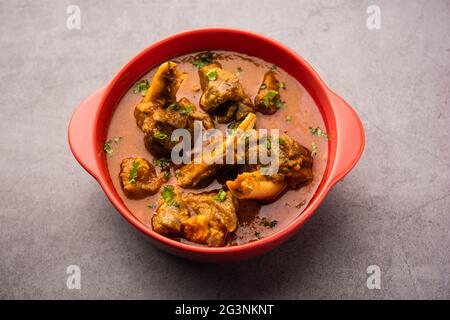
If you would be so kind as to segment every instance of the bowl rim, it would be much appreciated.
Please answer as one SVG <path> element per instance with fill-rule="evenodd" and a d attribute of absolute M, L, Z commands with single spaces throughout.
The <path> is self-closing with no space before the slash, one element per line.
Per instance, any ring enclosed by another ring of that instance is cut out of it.
<path fill-rule="evenodd" d="M 125 219 L 144 234 L 165 245 L 180 250 L 200 254 L 223 254 L 240 253 L 259 248 L 266 247 L 278 241 L 281 242 L 289 236 L 294 234 L 313 214 L 324 199 L 326 195 L 335 182 L 330 174 L 326 177 L 325 173 L 313 197 L 304 209 L 292 221 L 282 228 L 260 239 L 246 243 L 232 246 L 218 247 L 210 247 L 185 243 L 170 238 L 159 234 L 143 224 L 123 203 L 113 186 L 109 184 L 107 180 L 111 178 L 107 169 L 108 177 L 101 173 L 96 176 L 98 182 L 109 199 L 114 206 Z M 256 38 L 280 49 L 281 49 L 291 56 L 311 76 L 320 93 L 326 101 L 331 106 L 331 102 L 328 93 L 330 90 L 310 64 L 303 59 L 299 54 L 280 42 L 269 37 L 250 31 L 232 28 L 211 27 L 191 29 L 173 34 L 151 44 L 132 57 L 127 63 L 123 65 L 106 86 L 103 91 L 95 117 L 94 131 L 97 131 L 100 114 L 104 108 L 106 99 L 110 94 L 117 82 L 121 80 L 129 68 L 144 55 L 155 48 L 165 43 L 195 34 L 218 32 L 223 32 L 233 34 L 238 34 Z M 328 157 L 326 173 L 335 165 Z M 359 158 L 357 158 L 352 166 L 357 162 Z M 333 116 L 335 111 L 331 108 Z M 97 157 L 97 162 L 100 167 L 99 161 Z"/>

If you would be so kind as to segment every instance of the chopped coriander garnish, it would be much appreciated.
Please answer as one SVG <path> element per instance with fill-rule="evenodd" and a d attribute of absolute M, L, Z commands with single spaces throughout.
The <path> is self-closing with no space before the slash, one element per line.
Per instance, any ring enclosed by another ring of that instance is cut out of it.
<path fill-rule="evenodd" d="M 262 89 L 266 89 L 267 88 L 267 84 L 263 83 L 260 88 Z"/>
<path fill-rule="evenodd" d="M 279 143 L 280 145 L 284 145 L 285 143 L 285 141 L 281 138 L 279 138 Z"/>
<path fill-rule="evenodd" d="M 317 154 L 317 149 L 318 151 L 317 144 L 314 142 L 312 142 L 311 145 L 312 149 L 311 154 L 312 156 L 316 156 Z"/>
<path fill-rule="evenodd" d="M 181 171 L 182 170 L 178 169 L 176 170 L 175 171 L 175 177 L 177 178 L 181 177 L 182 173 L 181 175 Z"/>
<path fill-rule="evenodd" d="M 223 189 L 220 189 L 216 195 L 214 199 L 219 202 L 221 202 L 225 201 L 227 194 Z"/>
<path fill-rule="evenodd" d="M 163 191 L 161 192 L 161 196 L 165 202 L 166 203 L 171 206 L 179 207 L 179 204 L 172 198 L 175 196 L 174 187 L 171 185 L 166 185 L 163 187 Z"/>
<path fill-rule="evenodd" d="M 260 224 L 266 227 L 273 228 L 278 224 L 278 221 L 277 220 L 273 220 L 269 221 L 266 217 L 263 217 L 261 220 Z"/>
<path fill-rule="evenodd" d="M 117 144 L 124 138 L 122 137 L 115 137 L 111 139 L 106 140 L 104 144 L 103 149 L 106 154 L 110 156 L 113 154 L 113 150 L 111 145 L 113 142 Z"/>
<path fill-rule="evenodd" d="M 136 82 L 133 88 L 133 93 L 138 94 L 142 94 L 140 95 L 145 96 L 147 92 L 149 87 L 149 83 L 147 79 L 143 79 Z"/>
<path fill-rule="evenodd" d="M 285 119 L 287 122 L 293 121 L 292 120 L 292 116 L 291 115 L 287 115 Z"/>
<path fill-rule="evenodd" d="M 160 170 L 165 170 L 169 168 L 170 164 L 170 160 L 169 160 L 165 158 L 161 158 L 159 159 L 155 159 L 154 162 L 155 166 L 159 167 L 162 169 Z"/>
<path fill-rule="evenodd" d="M 235 130 L 238 126 L 238 123 L 237 122 L 233 122 L 231 123 L 226 127 L 231 130 Z"/>
<path fill-rule="evenodd" d="M 217 79 L 217 69 L 211 69 L 213 70 L 209 70 L 206 74 L 207 79 L 208 77 L 208 80 L 213 81 Z"/>
<path fill-rule="evenodd" d="M 279 82 L 278 85 L 279 88 L 282 89 L 286 90 L 286 86 L 284 82 Z"/>
<path fill-rule="evenodd" d="M 107 155 L 111 156 L 113 152 L 113 150 L 111 146 L 111 142 L 112 142 L 111 140 L 107 140 L 104 144 L 103 149 L 104 151 Z"/>
<path fill-rule="evenodd" d="M 306 203 L 306 199 L 304 200 L 300 203 L 295 206 L 298 210 L 299 209 L 305 205 Z"/>
<path fill-rule="evenodd" d="M 285 104 L 279 97 L 279 92 L 274 90 L 269 90 L 264 97 L 263 100 L 264 105 L 267 107 L 271 104 L 275 105 L 278 109 L 282 108 L 286 105 Z"/>
<path fill-rule="evenodd" d="M 128 181 L 128 182 L 132 184 L 136 184 L 136 180 L 138 175 L 138 172 L 139 164 L 135 159 L 132 164 L 132 169 L 131 167 L 130 175 Z"/>
<path fill-rule="evenodd" d="M 188 105 L 188 106 L 181 110 L 180 113 L 181 115 L 185 116 L 189 114 L 191 111 L 192 113 L 193 107 L 192 105 Z"/>
<path fill-rule="evenodd" d="M 166 139 L 168 136 L 167 134 L 158 130 L 158 131 L 155 132 L 154 135 L 155 138 L 162 140 Z"/>
<path fill-rule="evenodd" d="M 179 109 L 179 103 L 177 102 L 175 102 L 173 103 L 168 106 L 167 105 L 167 109 L 172 109 L 176 111 Z"/>
<path fill-rule="evenodd" d="M 314 128 L 310 127 L 309 126 L 309 130 L 311 134 L 316 136 L 326 138 L 324 139 L 328 140 L 328 135 L 319 127 Z"/>
<path fill-rule="evenodd" d="M 156 207 L 156 205 L 154 204 L 149 204 L 147 207 L 151 209 L 157 208 Z"/>
<path fill-rule="evenodd" d="M 209 52 L 202 53 L 196 57 L 196 59 L 192 62 L 193 66 L 197 67 L 199 69 L 203 67 L 204 66 L 211 64 L 213 61 L 214 55 L 212 52 L 208 51 Z"/>
<path fill-rule="evenodd" d="M 274 90 L 269 90 L 266 94 L 263 99 L 263 102 L 266 107 L 268 107 L 270 104 L 278 94 L 278 92 Z"/>
<path fill-rule="evenodd" d="M 169 170 L 165 171 L 163 171 L 163 177 L 165 180 L 169 180 L 171 176 L 171 174 Z"/>
<path fill-rule="evenodd" d="M 275 99 L 275 104 L 278 109 L 285 107 L 285 102 L 279 99 Z"/>

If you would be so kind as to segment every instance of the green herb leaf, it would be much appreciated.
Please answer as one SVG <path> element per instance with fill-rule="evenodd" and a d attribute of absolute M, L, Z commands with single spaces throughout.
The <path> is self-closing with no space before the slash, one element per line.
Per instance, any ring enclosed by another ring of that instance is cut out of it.
<path fill-rule="evenodd" d="M 169 110 L 172 109 L 176 111 L 179 109 L 179 103 L 177 102 L 175 102 L 167 106 L 168 111 Z"/>
<path fill-rule="evenodd" d="M 113 142 L 117 144 L 120 143 L 123 138 L 124 137 L 115 137 L 111 139 L 109 139 L 104 143 L 103 148 L 104 152 L 108 155 L 110 156 L 113 154 L 113 150 L 112 146 L 111 146 Z"/>
<path fill-rule="evenodd" d="M 103 149 L 106 154 L 110 156 L 113 154 L 113 150 L 111 146 L 112 140 L 107 140 L 104 144 Z"/>
<path fill-rule="evenodd" d="M 166 185 L 163 187 L 163 191 L 161 192 L 161 196 L 165 202 L 166 203 L 171 206 L 179 207 L 179 204 L 172 198 L 175 196 L 174 187 L 171 185 Z"/>
<path fill-rule="evenodd" d="M 215 198 L 216 201 L 221 202 L 225 201 L 227 194 L 223 189 L 220 189 L 216 195 Z"/>
<path fill-rule="evenodd" d="M 262 89 L 266 89 L 267 88 L 267 84 L 263 83 L 260 88 Z"/>
<path fill-rule="evenodd" d="M 267 107 L 272 103 L 274 99 L 278 94 L 278 92 L 274 90 L 269 90 L 264 97 L 263 100 L 264 105 Z"/>
<path fill-rule="evenodd" d="M 139 164 L 135 159 L 132 164 L 132 169 L 131 167 L 130 175 L 128 181 L 128 182 L 132 184 L 136 184 L 136 180 L 138 175 L 138 172 Z"/>
<path fill-rule="evenodd" d="M 169 170 L 165 171 L 163 171 L 163 177 L 165 180 L 169 180 L 171 176 L 171 174 Z"/>
<path fill-rule="evenodd" d="M 136 82 L 133 88 L 133 93 L 138 94 L 142 94 L 140 95 L 145 96 L 149 88 L 149 83 L 147 79 L 143 79 Z"/>
<path fill-rule="evenodd" d="M 285 143 L 285 141 L 281 138 L 279 138 L 279 143 L 280 145 L 284 145 Z"/>
<path fill-rule="evenodd" d="M 319 127 L 314 128 L 310 127 L 309 126 L 309 130 L 311 134 L 319 137 L 323 137 L 324 139 L 328 140 L 328 135 Z"/>
<path fill-rule="evenodd" d="M 170 164 L 170 160 L 169 160 L 165 158 L 161 158 L 159 159 L 155 159 L 154 162 L 155 166 L 159 167 L 162 169 L 160 170 L 165 170 L 169 168 Z"/>
<path fill-rule="evenodd" d="M 292 116 L 291 115 L 287 115 L 285 119 L 287 122 L 293 121 L 292 120 Z"/>
<path fill-rule="evenodd" d="M 280 100 L 281 99 L 275 99 L 275 101 L 274 101 L 277 108 L 279 109 L 285 107 L 285 102 Z"/>
<path fill-rule="evenodd" d="M 238 125 L 238 124 L 237 122 L 234 122 L 230 123 L 227 127 L 228 129 L 233 130 L 237 129 Z"/>
<path fill-rule="evenodd" d="M 213 81 L 217 79 L 217 69 L 213 69 L 211 70 L 206 73 L 206 78 L 207 76 L 208 80 Z"/>
<path fill-rule="evenodd" d="M 316 143 L 314 142 L 312 142 L 311 145 L 312 149 L 311 154 L 312 156 L 316 156 L 317 154 L 318 148 Z"/>
<path fill-rule="evenodd" d="M 147 207 L 151 209 L 153 209 L 157 207 L 155 204 L 149 204 Z"/>
<path fill-rule="evenodd" d="M 266 227 L 270 228 L 274 228 L 278 223 L 278 221 L 277 220 L 273 220 L 269 221 L 266 217 L 263 217 L 261 220 L 260 224 Z"/>
<path fill-rule="evenodd" d="M 189 105 L 182 110 L 180 112 L 181 115 L 186 116 L 191 112 L 192 112 L 193 108 L 193 106 L 191 105 Z"/>
<path fill-rule="evenodd" d="M 167 134 L 158 130 L 158 131 L 155 132 L 154 135 L 155 138 L 162 140 L 166 139 L 168 136 Z"/>
<path fill-rule="evenodd" d="M 303 207 L 306 203 L 306 199 L 304 200 L 300 203 L 295 206 L 298 210 L 299 209 Z"/>
<path fill-rule="evenodd" d="M 193 66 L 197 67 L 198 69 L 202 68 L 202 67 L 210 64 L 213 62 L 214 54 L 211 52 L 206 52 L 197 56 L 196 59 L 192 62 Z"/>

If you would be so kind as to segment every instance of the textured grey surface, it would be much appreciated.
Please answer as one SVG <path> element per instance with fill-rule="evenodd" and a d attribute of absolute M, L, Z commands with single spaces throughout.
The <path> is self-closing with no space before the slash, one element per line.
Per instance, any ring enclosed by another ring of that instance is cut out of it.
<path fill-rule="evenodd" d="M 0 298 L 339 298 L 450 298 L 450 150 L 450 32 L 450 1 L 283 1 L 283 5 L 272 1 L 221 1 L 11 1 L 0 0 L 0 157 L 1 173 L 0 202 Z M 150 43 L 178 31 L 201 26 L 227 26 L 252 30 L 280 40 L 306 58 L 320 74 L 326 83 L 354 106 L 365 124 L 367 143 L 365 152 L 357 167 L 332 190 L 316 214 L 295 237 L 275 251 L 254 260 L 225 266 L 194 263 L 170 256 L 157 250 L 116 212 L 94 180 L 78 164 L 70 153 L 67 142 L 67 125 L 72 113 L 83 98 L 106 83 L 126 61 Z M 371 3 L 381 7 L 381 30 L 371 31 L 366 28 L 366 8 Z M 77 3 L 81 9 L 81 30 L 67 30 L 66 25 L 66 6 Z M 67 290 L 66 285 L 66 267 L 72 263 L 81 267 L 81 290 Z M 368 290 L 366 286 L 366 267 L 373 264 L 381 267 L 381 290 Z"/>

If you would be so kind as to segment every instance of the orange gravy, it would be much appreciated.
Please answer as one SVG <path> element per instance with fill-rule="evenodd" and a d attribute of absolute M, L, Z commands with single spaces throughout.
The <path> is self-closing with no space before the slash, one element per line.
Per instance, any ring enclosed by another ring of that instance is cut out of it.
<path fill-rule="evenodd" d="M 285 101 L 285 106 L 277 111 L 274 115 L 265 115 L 257 113 L 257 128 L 273 129 L 277 128 L 311 150 L 313 142 L 317 145 L 317 153 L 314 157 L 313 171 L 314 177 L 312 182 L 296 190 L 289 190 L 272 203 L 260 205 L 253 202 L 241 202 L 240 209 L 238 213 L 239 225 L 234 235 L 227 245 L 234 245 L 256 240 L 277 231 L 292 222 L 304 209 L 317 190 L 325 171 L 328 154 L 328 143 L 326 138 L 313 135 L 310 131 L 309 127 L 326 129 L 320 112 L 312 98 L 303 86 L 295 79 L 282 69 L 274 67 L 262 59 L 232 52 L 216 51 L 216 60 L 222 64 L 223 68 L 236 73 L 246 93 L 253 101 L 262 83 L 264 74 L 271 68 L 275 70 L 278 80 L 285 83 L 285 89 L 280 89 L 281 100 Z M 129 157 L 144 157 L 152 164 L 155 158 L 146 150 L 143 139 L 144 135 L 137 125 L 133 114 L 135 107 L 143 97 L 139 94 L 134 93 L 131 87 L 119 103 L 113 115 L 108 132 L 108 139 L 123 137 L 119 143 L 111 142 L 113 153 L 107 157 L 108 168 L 114 186 L 122 200 L 131 212 L 148 228 L 152 228 L 151 219 L 156 209 L 159 197 L 159 193 L 141 200 L 133 200 L 126 197 L 121 187 L 119 179 L 120 164 L 123 159 Z M 177 94 L 177 100 L 183 97 L 188 98 L 200 111 L 199 101 L 203 91 L 194 92 L 193 87 L 199 86 L 198 70 L 191 62 L 196 53 L 171 60 L 177 63 L 177 69 L 186 75 L 185 79 L 181 85 Z M 216 181 L 204 189 L 188 190 L 184 192 L 201 192 L 205 190 L 218 189 L 222 186 Z M 156 67 L 143 77 L 151 83 Z M 176 185 L 176 180 L 172 169 L 172 176 L 167 184 Z M 269 226 L 263 221 L 277 221 Z"/>

